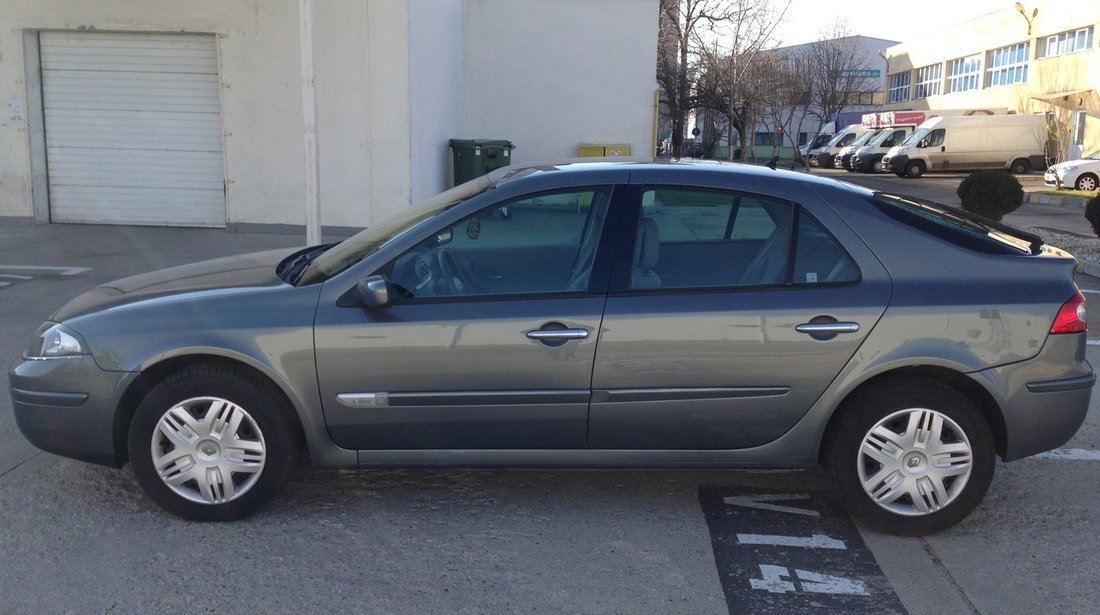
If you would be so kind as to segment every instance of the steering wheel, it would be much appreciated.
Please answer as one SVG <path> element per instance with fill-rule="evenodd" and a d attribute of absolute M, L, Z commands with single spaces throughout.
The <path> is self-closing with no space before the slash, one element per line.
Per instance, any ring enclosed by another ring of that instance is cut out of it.
<path fill-rule="evenodd" d="M 446 249 L 441 248 L 435 251 L 435 258 L 443 283 L 449 292 L 454 295 L 466 294 L 468 290 L 462 276 L 460 268 L 451 251 Z"/>

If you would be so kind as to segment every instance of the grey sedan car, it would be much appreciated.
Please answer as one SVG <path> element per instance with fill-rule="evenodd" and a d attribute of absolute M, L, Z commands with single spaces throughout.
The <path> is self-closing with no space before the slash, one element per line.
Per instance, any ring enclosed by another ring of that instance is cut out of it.
<path fill-rule="evenodd" d="M 65 456 L 115 466 L 128 463 L 149 497 L 175 515 L 198 520 L 239 520 L 273 500 L 304 451 L 315 465 L 345 467 L 523 467 L 800 468 L 823 464 L 844 504 L 857 519 L 890 532 L 919 535 L 951 527 L 978 505 L 991 482 L 996 455 L 1009 461 L 1058 447 L 1072 437 L 1085 418 L 1095 375 L 1085 358 L 1085 303 L 1072 278 L 1076 260 L 1032 235 L 945 207 L 805 175 L 742 165 L 622 162 L 509 167 L 469 182 L 338 244 L 225 258 L 119 280 L 77 297 L 46 322 L 8 376 L 19 428 L 34 445 Z"/>

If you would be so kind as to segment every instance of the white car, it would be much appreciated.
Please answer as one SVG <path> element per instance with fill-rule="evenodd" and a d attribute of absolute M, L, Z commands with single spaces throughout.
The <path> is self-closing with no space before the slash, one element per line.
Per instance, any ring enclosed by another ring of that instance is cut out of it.
<path fill-rule="evenodd" d="M 1044 176 L 1045 185 L 1059 185 L 1083 191 L 1096 191 L 1100 185 L 1100 149 L 1081 159 L 1059 163 L 1048 168 Z"/>

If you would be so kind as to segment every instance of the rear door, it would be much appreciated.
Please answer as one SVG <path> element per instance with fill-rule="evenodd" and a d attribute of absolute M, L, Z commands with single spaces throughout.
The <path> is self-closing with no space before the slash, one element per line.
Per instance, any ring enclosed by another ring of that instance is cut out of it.
<path fill-rule="evenodd" d="M 829 228 L 847 229 L 827 207 L 819 207 L 816 215 L 797 204 L 759 195 L 727 191 L 643 186 L 635 194 L 638 246 L 617 265 L 606 307 L 593 378 L 593 401 L 590 413 L 589 445 L 598 448 L 635 449 L 736 449 L 766 444 L 786 432 L 805 414 L 854 353 L 887 306 L 890 288 L 886 273 L 862 243 L 850 251 Z M 846 229 L 846 240 L 859 241 Z"/>

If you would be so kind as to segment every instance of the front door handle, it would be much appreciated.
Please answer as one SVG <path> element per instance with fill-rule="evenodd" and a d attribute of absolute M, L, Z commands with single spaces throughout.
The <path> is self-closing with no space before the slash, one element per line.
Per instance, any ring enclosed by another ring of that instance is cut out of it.
<path fill-rule="evenodd" d="M 583 328 L 571 327 L 563 323 L 555 321 L 545 323 L 537 329 L 526 332 L 526 336 L 530 339 L 537 341 L 546 346 L 556 348 L 564 345 L 573 340 L 582 340 L 588 338 L 590 334 L 589 330 Z"/>
<path fill-rule="evenodd" d="M 539 329 L 526 332 L 528 338 L 540 341 L 564 341 L 580 339 L 586 339 L 590 333 L 587 329 L 570 329 L 548 330 Z"/>

